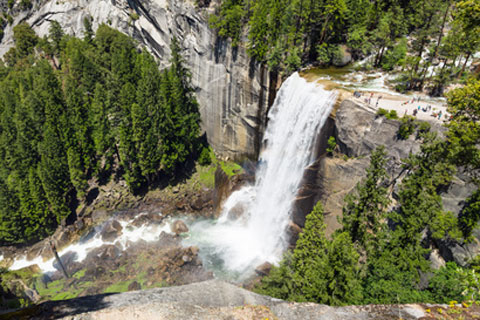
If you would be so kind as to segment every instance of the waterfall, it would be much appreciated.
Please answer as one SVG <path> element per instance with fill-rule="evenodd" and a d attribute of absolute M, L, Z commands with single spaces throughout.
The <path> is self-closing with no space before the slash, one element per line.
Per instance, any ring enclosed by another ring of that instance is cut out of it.
<path fill-rule="evenodd" d="M 312 151 L 316 136 L 328 117 L 336 98 L 336 93 L 324 89 L 317 84 L 308 82 L 296 72 L 284 82 L 279 91 L 270 112 L 268 125 L 265 133 L 254 185 L 248 185 L 233 193 L 225 202 L 222 214 L 216 222 L 204 221 L 193 223 L 190 227 L 190 238 L 184 242 L 188 245 L 197 245 L 205 265 L 214 269 L 220 263 L 220 269 L 227 273 L 229 278 L 242 278 L 251 274 L 255 267 L 266 261 L 277 264 L 288 244 L 286 229 L 289 222 L 293 202 L 299 189 L 304 170 L 312 161 Z M 216 275 L 222 277 L 221 271 Z"/>

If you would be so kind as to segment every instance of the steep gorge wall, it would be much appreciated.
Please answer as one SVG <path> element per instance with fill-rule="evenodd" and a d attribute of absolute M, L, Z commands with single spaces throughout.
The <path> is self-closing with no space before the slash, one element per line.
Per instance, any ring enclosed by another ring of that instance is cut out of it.
<path fill-rule="evenodd" d="M 374 111 L 363 105 L 348 99 L 344 99 L 335 114 L 324 127 L 318 138 L 320 142 L 317 147 L 317 160 L 306 171 L 303 182 L 303 186 L 298 195 L 293 214 L 293 222 L 302 227 L 306 216 L 319 199 L 324 205 L 325 213 L 326 233 L 330 234 L 341 226 L 337 219 L 342 215 L 343 200 L 365 176 L 370 160 L 369 155 L 377 146 L 385 145 L 387 154 L 387 171 L 392 181 L 391 194 L 394 207 L 396 202 L 398 187 L 403 177 L 402 160 L 408 157 L 410 153 L 414 154 L 420 151 L 421 140 L 417 140 L 414 134 L 405 140 L 397 139 L 397 133 L 401 122 L 394 120 L 389 120 L 384 117 L 377 117 Z M 480 253 L 480 228 L 476 228 L 473 233 L 475 238 L 473 242 L 467 243 L 451 240 L 447 241 L 434 241 L 431 246 L 432 252 L 430 258 L 432 265 L 437 267 L 443 265 L 447 261 L 454 261 L 460 265 L 465 265 L 467 261 Z M 461 212 L 466 198 L 475 190 L 475 186 L 465 172 L 458 172 L 449 186 L 441 194 L 444 210 L 453 212 L 456 216 Z M 337 142 L 337 154 L 333 157 L 325 157 L 326 141 L 330 136 L 334 136 Z M 437 124 L 432 124 L 432 130 L 442 133 L 445 129 Z"/>
<path fill-rule="evenodd" d="M 209 13 L 213 11 L 213 3 L 207 8 L 197 8 L 193 1 L 163 0 L 67 0 L 63 1 L 57 0 L 33 2 L 33 8 L 27 11 L 17 11 L 13 24 L 7 26 L 0 47 L 0 56 L 4 55 L 13 44 L 13 27 L 24 21 L 31 25 L 40 37 L 47 35 L 52 20 L 58 21 L 67 34 L 83 37 L 83 18 L 92 16 L 94 31 L 102 22 L 138 40 L 140 46 L 145 47 L 158 58 L 161 68 L 168 66 L 170 57 L 170 41 L 174 35 L 178 38 L 183 49 L 183 55 L 192 74 L 192 81 L 200 107 L 202 126 L 211 145 L 220 156 L 239 159 L 245 157 L 256 158 L 265 125 L 268 99 L 269 75 L 258 63 L 251 61 L 243 47 L 232 48 L 229 41 L 217 37 L 214 31 L 209 29 L 207 21 Z"/>

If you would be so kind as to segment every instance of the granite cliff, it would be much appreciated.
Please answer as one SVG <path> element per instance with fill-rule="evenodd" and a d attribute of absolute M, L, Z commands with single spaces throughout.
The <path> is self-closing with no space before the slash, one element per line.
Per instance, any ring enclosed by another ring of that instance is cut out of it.
<path fill-rule="evenodd" d="M 145 48 L 157 57 L 161 68 L 167 66 L 170 58 L 170 42 L 173 36 L 178 38 L 183 49 L 182 53 L 192 74 L 192 81 L 200 107 L 202 126 L 209 142 L 220 156 L 238 159 L 248 157 L 255 158 L 258 152 L 262 134 L 264 130 L 269 92 L 269 73 L 260 65 L 251 60 L 243 47 L 232 48 L 229 41 L 219 38 L 208 26 L 208 16 L 213 9 L 200 7 L 192 1 L 156 0 L 141 1 L 135 0 L 83 0 L 51 1 L 40 0 L 32 2 L 32 9 L 22 11 L 18 2 L 13 9 L 14 21 L 4 29 L 4 36 L 0 44 L 0 56 L 4 55 L 13 44 L 13 26 L 26 21 L 40 37 L 48 35 L 51 20 L 58 21 L 67 34 L 82 37 L 84 30 L 83 19 L 91 17 L 94 31 L 100 24 L 105 23 L 137 40 L 140 48 Z"/>

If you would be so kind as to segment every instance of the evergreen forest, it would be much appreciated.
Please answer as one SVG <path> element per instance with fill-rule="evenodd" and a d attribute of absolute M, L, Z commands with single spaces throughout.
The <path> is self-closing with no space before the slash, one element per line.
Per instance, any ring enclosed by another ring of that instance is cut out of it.
<path fill-rule="evenodd" d="M 79 201 L 84 200 L 92 181 L 106 182 L 112 179 L 124 179 L 132 192 L 140 192 L 161 181 L 169 181 L 183 174 L 191 161 L 202 151 L 198 106 L 190 83 L 189 72 L 184 66 L 180 48 L 176 39 L 172 40 L 171 67 L 160 71 L 154 57 L 147 52 L 139 50 L 131 38 L 102 24 L 94 34 L 90 19 L 85 19 L 86 32 L 83 39 L 67 36 L 56 21 L 52 21 L 48 38 L 39 38 L 27 24 L 23 23 L 14 27 L 15 46 L 4 57 L 5 65 L 0 65 L 0 188 L 0 243 L 7 244 L 30 242 L 41 239 L 52 233 L 58 225 L 74 214 Z"/>
<path fill-rule="evenodd" d="M 231 39 L 233 47 L 244 44 L 252 58 L 267 65 L 271 72 L 288 74 L 307 64 L 315 64 L 323 66 L 341 63 L 347 47 L 355 61 L 369 57 L 363 67 L 398 72 L 397 89 L 401 91 L 412 90 L 427 90 L 433 95 L 441 95 L 447 85 L 463 77 L 468 73 L 466 67 L 480 47 L 480 4 L 478 0 L 421 0 L 417 1 L 359 0 L 223 0 L 216 13 L 211 15 L 209 20 L 211 27 L 215 28 L 220 36 Z"/>

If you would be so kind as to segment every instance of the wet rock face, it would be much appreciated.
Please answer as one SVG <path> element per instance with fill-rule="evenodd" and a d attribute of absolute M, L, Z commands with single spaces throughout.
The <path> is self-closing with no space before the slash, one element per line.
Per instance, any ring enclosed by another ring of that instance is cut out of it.
<path fill-rule="evenodd" d="M 258 150 L 260 138 L 263 131 L 268 95 L 265 91 L 268 78 L 268 72 L 263 71 L 259 65 L 250 60 L 244 47 L 233 49 L 228 41 L 217 38 L 215 32 L 209 29 L 207 19 L 214 7 L 208 8 L 210 0 L 197 1 L 198 7 L 191 1 L 165 0 L 161 1 L 117 0 L 87 0 L 65 1 L 50 0 L 38 2 L 32 10 L 18 13 L 13 24 L 8 24 L 4 31 L 4 36 L 0 46 L 0 56 L 4 55 L 13 44 L 13 26 L 25 20 L 42 37 L 48 34 L 51 20 L 58 21 L 67 34 L 83 37 L 84 28 L 83 19 L 89 16 L 93 18 L 93 30 L 97 29 L 99 24 L 104 23 L 120 31 L 133 37 L 157 57 L 162 68 L 169 65 L 170 53 L 169 45 L 173 36 L 177 37 L 184 49 L 182 53 L 192 74 L 192 81 L 200 107 L 203 128 L 210 143 L 218 154 L 225 157 L 240 158 L 247 156 L 255 157 Z M 130 16 L 135 11 L 140 17 L 134 22 Z"/>
<path fill-rule="evenodd" d="M 112 242 L 122 234 L 122 229 L 123 229 L 119 222 L 116 220 L 111 220 L 105 224 L 101 232 L 101 236 L 103 241 L 110 242 Z"/>

